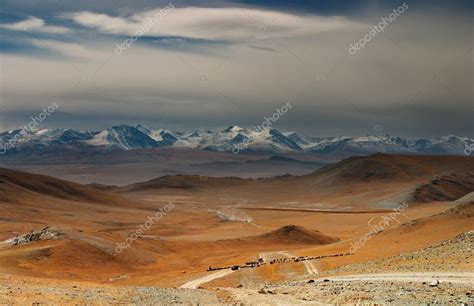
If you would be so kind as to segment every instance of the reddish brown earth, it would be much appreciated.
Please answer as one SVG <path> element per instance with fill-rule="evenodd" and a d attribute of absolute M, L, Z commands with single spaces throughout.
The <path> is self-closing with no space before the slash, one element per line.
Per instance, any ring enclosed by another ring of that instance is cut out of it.
<path fill-rule="evenodd" d="M 367 222 L 380 220 L 404 201 L 409 205 L 381 232 L 373 236 L 351 256 L 325 258 L 318 261 L 317 269 L 322 272 L 358 263 L 364 263 L 422 249 L 472 230 L 473 214 L 471 201 L 453 210 L 458 203 L 451 201 L 473 190 L 470 181 L 474 172 L 474 159 L 470 157 L 440 156 L 412 156 L 377 154 L 367 157 L 350 158 L 306 176 L 286 176 L 260 180 L 193 176 L 169 176 L 118 188 L 106 186 L 88 186 L 39 175 L 0 169 L 0 242 L 48 226 L 64 233 L 58 239 L 37 241 L 20 245 L 0 244 L 0 282 L 19 281 L 29 284 L 46 281 L 83 286 L 151 286 L 176 287 L 207 274 L 206 268 L 235 265 L 258 259 L 261 253 L 276 258 L 283 251 L 300 256 L 320 256 L 349 252 L 352 245 L 372 229 Z M 250 287 L 262 283 L 288 280 L 306 275 L 306 268 L 301 262 L 267 266 L 236 272 L 202 285 L 208 288 L 243 284 Z M 123 243 L 158 212 L 171 203 L 175 207 L 165 213 L 122 252 L 116 253 L 117 243 Z M 446 198 L 432 198 L 440 189 Z M 421 194 L 428 203 L 417 203 Z M 441 177 L 440 183 L 432 184 L 435 176 Z"/>
<path fill-rule="evenodd" d="M 288 244 L 298 244 L 321 245 L 330 244 L 338 241 L 339 239 L 330 237 L 326 235 L 322 234 L 318 231 L 314 230 L 310 231 L 301 226 L 291 225 L 286 226 L 282 227 L 265 234 L 259 236 L 257 240 L 264 242 L 274 241 L 275 243 L 284 242 Z"/>
<path fill-rule="evenodd" d="M 421 186 L 416 189 L 414 196 L 414 201 L 425 203 L 435 201 L 453 201 L 473 191 L 474 189 L 474 175 L 450 175 L 442 176 L 433 180 L 429 183 Z"/>

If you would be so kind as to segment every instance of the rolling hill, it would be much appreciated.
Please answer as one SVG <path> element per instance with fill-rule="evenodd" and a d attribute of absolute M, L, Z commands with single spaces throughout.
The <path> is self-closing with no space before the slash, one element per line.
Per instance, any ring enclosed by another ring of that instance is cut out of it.
<path fill-rule="evenodd" d="M 52 177 L 2 168 L 0 168 L 0 201 L 13 202 L 14 200 L 50 197 L 67 200 L 83 202 L 92 202 L 117 206 L 129 205 L 129 201 L 117 195 L 100 190 L 96 188 L 58 179 Z"/>

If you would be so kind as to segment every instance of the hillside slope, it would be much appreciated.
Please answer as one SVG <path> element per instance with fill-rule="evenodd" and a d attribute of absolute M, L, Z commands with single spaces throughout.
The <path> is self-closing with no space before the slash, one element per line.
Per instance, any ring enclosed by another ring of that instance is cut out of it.
<path fill-rule="evenodd" d="M 43 196 L 52 197 L 62 199 L 76 201 L 93 202 L 105 204 L 122 205 L 128 204 L 128 200 L 114 194 L 99 190 L 99 189 L 42 175 L 28 173 L 2 168 L 0 168 L 0 201 L 10 202 L 22 199 Z"/>
<path fill-rule="evenodd" d="M 402 155 L 377 153 L 369 156 L 347 158 L 337 163 L 322 168 L 304 177 L 312 179 L 323 180 L 333 182 L 368 182 L 376 180 L 386 180 L 399 181 L 429 178 L 432 176 L 440 174 L 465 173 L 474 173 L 474 158 L 467 156 L 439 156 L 417 155 Z"/>

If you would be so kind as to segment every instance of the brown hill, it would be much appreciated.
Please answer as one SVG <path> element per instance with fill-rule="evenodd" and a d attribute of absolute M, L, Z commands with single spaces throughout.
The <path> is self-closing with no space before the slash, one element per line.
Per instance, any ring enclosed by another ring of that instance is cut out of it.
<path fill-rule="evenodd" d="M 382 245 L 381 241 L 385 239 L 385 242 L 390 241 L 390 244 L 397 244 L 403 240 L 407 245 L 411 243 L 418 244 L 428 245 L 438 239 L 454 238 L 456 236 L 472 230 L 472 226 L 474 217 L 474 194 L 472 192 L 454 202 L 457 205 L 443 212 L 430 216 L 411 221 L 393 229 L 389 229 L 382 232 L 373 239 L 374 247 L 378 244 Z"/>
<path fill-rule="evenodd" d="M 72 274 L 77 276 L 80 275 L 80 279 L 100 281 L 115 276 L 128 273 L 142 266 L 148 265 L 154 262 L 154 254 L 144 250 L 136 251 L 131 248 L 119 256 L 113 253 L 114 245 L 113 241 L 108 241 L 93 237 L 88 238 L 84 236 L 76 237 L 70 237 L 67 232 L 60 240 L 54 240 L 36 241 L 30 243 L 7 248 L 0 248 L 0 266 L 5 267 L 17 274 L 39 277 L 54 278 L 67 278 Z"/>
<path fill-rule="evenodd" d="M 416 180 L 430 179 L 437 175 L 474 173 L 474 158 L 467 156 L 431 156 L 386 154 L 379 153 L 368 156 L 351 157 L 331 165 L 322 168 L 308 175 L 296 176 L 287 175 L 256 180 L 233 177 L 212 177 L 193 175 L 184 175 L 164 176 L 144 182 L 129 185 L 116 189 L 122 192 L 169 188 L 183 189 L 210 188 L 242 186 L 250 187 L 255 186 L 261 187 L 273 184 L 294 184 L 304 186 L 311 182 L 313 188 L 315 183 L 323 186 L 328 185 L 353 183 L 390 182 L 404 182 Z"/>
<path fill-rule="evenodd" d="M 318 231 L 312 231 L 308 230 L 301 226 L 293 225 L 287 225 L 272 231 L 256 237 L 256 240 L 263 240 L 267 242 L 281 243 L 290 244 L 298 243 L 305 244 L 314 244 L 323 245 L 333 243 L 339 241 L 339 239 L 327 236 Z"/>
<path fill-rule="evenodd" d="M 389 222 L 387 228 L 375 234 L 371 234 L 372 229 L 368 228 L 366 233 L 354 239 L 344 241 L 340 243 L 332 245 L 328 245 L 327 249 L 333 252 L 350 250 L 351 247 L 356 247 L 354 256 L 332 258 L 331 262 L 327 262 L 328 266 L 335 267 L 340 267 L 355 263 L 366 263 L 371 260 L 406 254 L 443 243 L 467 232 L 472 231 L 474 222 L 474 192 L 471 193 L 453 202 L 454 206 L 442 212 L 404 222 L 400 225 L 395 221 Z M 410 271 L 415 271 L 414 258 L 410 256 L 403 258 L 403 265 Z M 423 257 L 423 262 L 419 261 L 415 263 L 419 269 L 420 262 L 424 265 L 421 270 L 427 269 L 432 261 L 439 261 L 437 258 Z M 380 268 L 386 271 L 395 267 L 395 262 L 390 262 L 392 266 L 386 264 Z M 379 216 L 372 224 L 377 224 L 378 221 L 383 222 L 383 216 Z M 400 215 L 397 219 L 402 223 L 404 218 Z M 363 265 L 357 265 L 358 268 L 367 267 Z M 370 273 L 373 271 L 367 270 L 363 273 Z M 454 268 L 446 266 L 447 270 Z M 343 273 L 348 273 L 345 269 Z M 463 261 L 467 263 L 470 261 Z"/>
<path fill-rule="evenodd" d="M 416 188 L 421 185 L 429 183 L 433 177 L 447 175 L 467 175 L 474 174 L 474 158 L 469 156 L 435 156 L 384 154 L 379 153 L 368 156 L 352 157 L 320 169 L 310 174 L 301 176 L 280 176 L 271 178 L 255 179 L 244 179 L 233 177 L 208 177 L 187 175 L 165 176 L 142 183 L 125 186 L 116 190 L 120 192 L 148 191 L 153 192 L 158 190 L 163 193 L 191 192 L 215 198 L 235 199 L 234 203 L 247 203 L 250 199 L 256 206 L 260 203 L 274 207 L 279 206 L 288 207 L 288 203 L 294 203 L 302 208 L 318 208 L 319 203 L 327 203 L 351 209 L 381 208 L 394 207 L 404 201 L 410 202 Z M 459 193 L 461 197 L 465 193 Z M 221 195 L 216 198 L 216 194 Z"/>
<path fill-rule="evenodd" d="M 236 177 L 214 177 L 195 175 L 184 175 L 181 174 L 172 176 L 170 175 L 164 176 L 144 182 L 129 185 L 115 189 L 119 192 L 132 192 L 148 190 L 159 189 L 194 189 L 207 188 L 226 187 L 238 184 L 244 184 L 253 180 L 251 179 L 244 179 Z"/>
<path fill-rule="evenodd" d="M 314 178 L 312 179 L 330 182 L 352 182 L 356 181 L 360 182 L 381 181 L 399 181 L 410 180 L 429 177 L 439 174 L 454 173 L 474 173 L 474 158 L 467 156 L 435 156 L 385 154 L 378 153 L 368 156 L 363 156 L 351 157 L 337 163 L 324 167 L 309 175 L 303 177 Z"/>
<path fill-rule="evenodd" d="M 443 176 L 433 179 L 430 183 L 422 185 L 416 189 L 414 196 L 416 202 L 424 203 L 434 201 L 452 201 L 462 197 L 469 193 L 474 191 L 474 174 L 468 174 L 466 175 L 455 175 Z"/>
<path fill-rule="evenodd" d="M 3 168 L 0 168 L 0 201 L 12 202 L 18 200 L 28 198 L 32 198 L 40 196 L 45 196 L 75 201 L 80 201 L 112 204 L 117 205 L 124 205 L 128 203 L 128 200 L 116 195 L 91 187 L 46 176 L 17 171 Z"/>

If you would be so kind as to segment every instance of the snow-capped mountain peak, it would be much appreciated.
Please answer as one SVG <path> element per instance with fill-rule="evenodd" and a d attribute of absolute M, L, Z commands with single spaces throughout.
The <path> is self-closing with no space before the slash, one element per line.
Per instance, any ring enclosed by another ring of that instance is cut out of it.
<path fill-rule="evenodd" d="M 230 126 L 221 132 L 223 132 L 227 133 L 232 132 L 237 133 L 243 131 L 244 129 L 236 125 L 232 126 Z"/>
<path fill-rule="evenodd" d="M 124 150 L 128 150 L 140 148 L 151 148 L 157 146 L 157 142 L 141 131 L 135 127 L 123 125 L 119 126 L 115 126 L 100 132 L 91 139 L 87 140 L 86 143 L 91 145 L 98 146 L 111 146 L 118 147 Z"/>
<path fill-rule="evenodd" d="M 467 145 L 474 143 L 473 139 L 451 135 L 425 139 L 411 139 L 386 135 L 370 135 L 355 137 L 344 136 L 326 137 L 310 137 L 299 135 L 295 132 L 284 133 L 274 128 L 262 130 L 248 129 L 233 125 L 221 131 L 198 131 L 184 133 L 163 129 L 152 129 L 146 126 L 140 125 L 133 126 L 119 125 L 100 131 L 78 131 L 70 129 L 44 129 L 33 131 L 17 130 L 0 133 L 0 147 L 8 143 L 15 148 L 14 153 L 23 149 L 33 148 L 36 150 L 52 146 L 59 149 L 65 144 L 70 148 L 76 146 L 101 146 L 124 150 L 129 150 L 167 146 L 199 149 L 223 152 L 231 152 L 237 148 L 239 152 L 262 152 L 279 153 L 302 152 L 324 154 L 367 154 L 377 152 L 401 153 L 440 154 L 463 154 Z"/>

